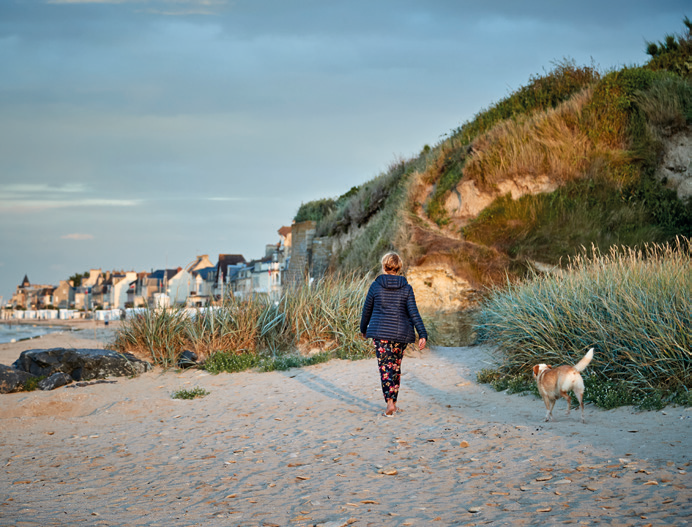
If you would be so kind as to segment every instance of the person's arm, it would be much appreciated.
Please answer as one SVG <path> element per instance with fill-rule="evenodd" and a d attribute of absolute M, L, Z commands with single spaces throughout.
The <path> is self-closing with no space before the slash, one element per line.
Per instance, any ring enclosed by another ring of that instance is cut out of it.
<path fill-rule="evenodd" d="M 416 304 L 415 297 L 412 287 L 409 285 L 410 290 L 407 301 L 407 308 L 408 314 L 414 325 L 419 336 L 419 349 L 423 349 L 426 344 L 428 335 Z"/>
<path fill-rule="evenodd" d="M 361 318 L 360 325 L 360 331 L 363 338 L 366 338 L 367 328 L 371 318 L 374 306 L 374 300 L 373 283 L 369 289 L 364 302 Z"/>

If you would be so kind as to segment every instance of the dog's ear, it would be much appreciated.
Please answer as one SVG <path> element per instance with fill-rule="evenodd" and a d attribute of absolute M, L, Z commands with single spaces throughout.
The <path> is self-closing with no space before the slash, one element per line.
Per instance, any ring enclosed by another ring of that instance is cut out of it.
<path fill-rule="evenodd" d="M 540 367 L 539 365 L 535 365 L 533 368 L 533 375 L 537 377 Z"/>

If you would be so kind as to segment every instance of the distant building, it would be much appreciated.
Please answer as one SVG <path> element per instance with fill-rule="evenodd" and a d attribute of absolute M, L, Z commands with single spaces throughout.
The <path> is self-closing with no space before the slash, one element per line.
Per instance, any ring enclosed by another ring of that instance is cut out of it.
<path fill-rule="evenodd" d="M 167 294 L 168 282 L 178 273 L 181 268 L 175 269 L 161 269 L 151 272 L 146 278 L 142 287 L 142 292 L 145 299 L 146 297 L 147 304 L 150 308 L 154 306 L 154 295 L 159 294 Z"/>
<path fill-rule="evenodd" d="M 191 272 L 193 283 L 187 303 L 188 307 L 202 307 L 210 304 L 214 299 L 214 292 L 217 282 L 216 276 L 217 274 L 217 266 L 212 266 L 204 268 L 198 269 Z"/>
<path fill-rule="evenodd" d="M 109 307 L 112 309 L 125 309 L 129 299 L 128 296 L 129 289 L 136 284 L 138 276 L 136 272 L 130 271 L 121 276 L 112 276 L 112 284 L 110 288 L 110 292 Z"/>
<path fill-rule="evenodd" d="M 54 306 L 60 309 L 70 309 L 74 307 L 75 299 L 75 289 L 71 281 L 64 280 L 60 280 L 59 285 L 54 292 Z"/>
<path fill-rule="evenodd" d="M 101 269 L 90 269 L 88 277 L 84 278 L 79 286 L 75 289 L 75 308 L 79 310 L 84 310 L 89 311 L 97 305 L 103 306 L 103 301 L 104 287 L 102 287 L 104 279 Z M 96 294 L 96 299 L 93 298 Z"/>
<path fill-rule="evenodd" d="M 31 284 L 26 274 L 20 285 L 18 285 L 9 303 L 13 308 L 32 309 L 43 309 L 54 304 L 53 294 L 55 287 L 51 285 Z"/>
<path fill-rule="evenodd" d="M 186 269 L 178 268 L 178 272 L 172 277 L 168 281 L 166 292 L 172 303 L 178 305 L 186 303 L 193 286 L 193 281 L 192 276 Z"/>
<path fill-rule="evenodd" d="M 202 255 L 198 255 L 194 261 L 185 268 L 187 272 L 192 273 L 199 270 L 208 268 L 215 267 L 209 259 L 207 253 Z"/>
<path fill-rule="evenodd" d="M 252 295 L 259 294 L 267 295 L 271 300 L 277 300 L 282 296 L 283 276 L 285 268 L 285 255 L 283 242 L 286 238 L 282 238 L 282 241 L 277 244 L 269 244 L 265 246 L 265 256 L 260 259 L 251 261 L 244 266 L 238 269 L 236 274 L 230 281 L 233 294 L 240 298 L 247 298 Z"/>

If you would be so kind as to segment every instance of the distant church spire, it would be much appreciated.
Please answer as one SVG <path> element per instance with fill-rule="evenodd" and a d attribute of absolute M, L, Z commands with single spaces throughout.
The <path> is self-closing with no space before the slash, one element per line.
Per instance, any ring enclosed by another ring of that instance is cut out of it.
<path fill-rule="evenodd" d="M 21 287 L 26 287 L 30 285 L 30 283 L 26 274 L 21 284 Z"/>

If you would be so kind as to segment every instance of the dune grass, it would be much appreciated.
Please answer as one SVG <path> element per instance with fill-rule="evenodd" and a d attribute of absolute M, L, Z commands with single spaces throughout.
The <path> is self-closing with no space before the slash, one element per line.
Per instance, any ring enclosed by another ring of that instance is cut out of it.
<path fill-rule="evenodd" d="M 312 364 L 332 358 L 356 359 L 370 356 L 371 350 L 358 332 L 362 304 L 369 282 L 367 277 L 348 276 L 330 276 L 313 284 L 286 290 L 278 302 L 273 302 L 261 294 L 243 300 L 229 294 L 220 306 L 192 311 L 178 308 L 146 311 L 135 318 L 125 321 L 117 331 L 113 347 L 117 351 L 135 353 L 165 367 L 174 367 L 183 351 L 192 349 L 210 371 L 237 371 L 248 368 L 273 369 L 284 369 L 295 366 Z"/>
<path fill-rule="evenodd" d="M 689 393 L 692 383 L 692 244 L 688 238 L 678 238 L 674 244 L 650 244 L 638 249 L 614 247 L 605 255 L 595 251 L 573 257 L 564 272 L 539 276 L 524 282 L 512 283 L 491 293 L 482 307 L 477 328 L 479 342 L 492 342 L 500 352 L 497 369 L 484 372 L 483 377 L 498 382 L 530 383 L 531 368 L 538 363 L 559 364 L 575 364 L 591 346 L 596 348 L 594 358 L 588 370 L 597 383 L 603 384 L 601 398 L 608 399 L 607 391 L 638 394 L 659 393 L 658 399 L 692 402 Z"/>

